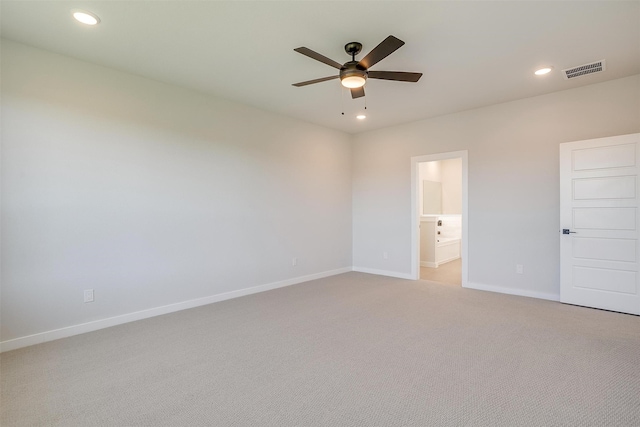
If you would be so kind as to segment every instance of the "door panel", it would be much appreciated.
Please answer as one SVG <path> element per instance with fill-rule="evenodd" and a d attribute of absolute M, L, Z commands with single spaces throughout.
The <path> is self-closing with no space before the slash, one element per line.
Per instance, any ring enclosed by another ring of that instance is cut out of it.
<path fill-rule="evenodd" d="M 638 227 L 639 203 L 637 179 L 638 175 L 640 134 L 614 137 L 560 144 L 560 194 L 561 228 L 570 230 L 571 234 L 561 234 L 561 302 L 636 314 L 640 314 L 639 233 Z"/>
<path fill-rule="evenodd" d="M 574 191 L 573 189 L 574 200 L 620 199 L 630 199 L 635 198 L 636 190 L 636 177 L 632 176 L 617 176 L 613 177 L 608 177 L 581 179 L 577 179 L 573 181 Z"/>
<path fill-rule="evenodd" d="M 615 168 L 620 167 L 635 166 L 636 148 L 635 144 L 627 144 L 621 145 L 614 144 L 604 147 L 591 147 L 583 149 L 578 149 L 573 151 L 573 170 L 578 171 Z"/>
<path fill-rule="evenodd" d="M 573 228 L 578 229 L 622 230 L 630 230 L 635 231 L 636 227 L 636 208 L 611 208 L 591 207 L 589 208 L 574 208 L 573 213 Z"/>
<path fill-rule="evenodd" d="M 573 286 L 579 288 L 585 288 L 589 289 L 621 293 L 636 294 L 637 290 L 637 273 L 633 271 L 629 271 L 609 269 L 604 269 L 575 266 L 573 272 Z"/>
<path fill-rule="evenodd" d="M 636 241 L 631 239 L 590 238 L 585 238 L 573 237 L 572 241 L 573 253 L 573 257 L 582 259 L 615 261 L 628 262 L 637 262 Z"/>

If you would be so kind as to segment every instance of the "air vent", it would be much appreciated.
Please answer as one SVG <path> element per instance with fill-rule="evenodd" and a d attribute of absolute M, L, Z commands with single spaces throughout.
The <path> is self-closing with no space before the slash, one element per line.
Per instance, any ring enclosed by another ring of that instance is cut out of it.
<path fill-rule="evenodd" d="M 566 80 L 570 79 L 575 78 L 589 74 L 597 73 L 602 72 L 606 70 L 606 63 L 604 59 L 599 61 L 595 62 L 578 66 L 563 70 L 563 75 Z"/>

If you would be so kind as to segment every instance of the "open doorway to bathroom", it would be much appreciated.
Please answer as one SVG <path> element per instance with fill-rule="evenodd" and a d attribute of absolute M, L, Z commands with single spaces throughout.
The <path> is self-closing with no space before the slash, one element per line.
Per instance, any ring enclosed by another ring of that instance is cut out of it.
<path fill-rule="evenodd" d="M 414 278 L 456 286 L 465 286 L 468 278 L 467 223 L 467 151 L 412 157 L 412 201 L 414 216 L 412 223 L 413 247 L 412 273 Z"/>

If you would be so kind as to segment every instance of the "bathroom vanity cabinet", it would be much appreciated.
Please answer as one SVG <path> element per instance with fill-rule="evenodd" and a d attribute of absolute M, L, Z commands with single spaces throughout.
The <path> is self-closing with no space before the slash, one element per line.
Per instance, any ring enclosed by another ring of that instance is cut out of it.
<path fill-rule="evenodd" d="M 440 265 L 453 260 L 460 258 L 461 244 L 461 215 L 425 215 L 421 217 L 420 232 L 420 266 L 425 267 L 437 268 Z"/>

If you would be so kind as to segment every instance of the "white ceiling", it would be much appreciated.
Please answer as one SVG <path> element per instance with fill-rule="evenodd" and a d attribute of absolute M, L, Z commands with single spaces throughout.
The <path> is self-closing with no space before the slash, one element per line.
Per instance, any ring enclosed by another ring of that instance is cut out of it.
<path fill-rule="evenodd" d="M 311 122 L 353 133 L 586 85 L 640 73 L 640 1 L 342 1 L 15 1 L 1 0 L 1 34 L 5 38 L 165 82 L 186 87 Z M 368 79 L 365 98 L 353 100 L 337 79 L 297 89 L 292 83 L 333 75 L 337 70 L 293 51 L 295 47 L 305 46 L 341 63 L 350 60 L 342 47 L 349 41 L 360 41 L 364 46 L 360 59 L 388 35 L 395 35 L 407 44 L 372 68 L 378 70 L 423 72 L 418 84 Z M 607 60 L 607 71 L 566 81 L 559 70 L 603 59 Z M 97 27 L 86 27 L 71 19 L 70 9 L 86 9 L 98 15 L 102 21 Z M 533 71 L 543 65 L 553 65 L 555 72 L 544 77 L 535 77 Z M 359 122 L 354 115 L 363 109 L 366 98 L 368 119 Z"/>

